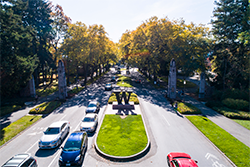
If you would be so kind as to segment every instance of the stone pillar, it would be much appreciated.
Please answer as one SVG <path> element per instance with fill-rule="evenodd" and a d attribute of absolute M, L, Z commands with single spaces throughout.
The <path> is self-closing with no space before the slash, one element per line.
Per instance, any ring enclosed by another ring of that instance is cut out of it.
<path fill-rule="evenodd" d="M 173 58 L 170 63 L 170 67 L 168 79 L 168 97 L 172 99 L 175 99 L 176 97 L 176 64 L 174 58 Z"/>
<path fill-rule="evenodd" d="M 58 68 L 58 78 L 59 94 L 59 99 L 66 99 L 67 95 L 67 87 L 66 80 L 65 71 L 64 64 L 61 59 L 60 61 L 59 59 Z"/>
<path fill-rule="evenodd" d="M 36 96 L 35 85 L 34 78 L 32 74 L 32 79 L 31 79 L 27 82 L 27 86 L 20 91 L 20 96 L 25 97 L 34 97 Z"/>
<path fill-rule="evenodd" d="M 200 76 L 200 80 L 199 91 L 199 98 L 202 99 L 205 97 L 205 74 L 203 71 Z"/>
<path fill-rule="evenodd" d="M 36 96 L 35 85 L 34 77 L 32 74 L 32 78 L 29 82 L 30 91 L 30 95 L 31 97 L 35 97 Z"/>

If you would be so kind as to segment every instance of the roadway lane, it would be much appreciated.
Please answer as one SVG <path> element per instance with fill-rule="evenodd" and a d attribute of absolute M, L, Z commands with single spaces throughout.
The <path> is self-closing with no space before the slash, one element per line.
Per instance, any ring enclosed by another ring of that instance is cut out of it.
<path fill-rule="evenodd" d="M 183 117 L 176 114 L 163 96 L 161 91 L 155 90 L 148 84 L 144 80 L 142 85 L 136 83 L 133 91 L 138 94 L 141 106 L 144 112 L 144 116 L 146 121 L 147 127 L 150 132 L 150 137 L 152 144 L 151 149 L 145 157 L 135 161 L 125 163 L 111 162 L 97 155 L 93 147 L 95 134 L 93 136 L 89 136 L 88 147 L 83 164 L 83 166 L 90 167 L 94 166 L 98 167 L 113 166 L 126 166 L 137 167 L 142 166 L 146 167 L 153 166 L 167 166 L 166 161 L 166 156 L 169 152 L 176 151 L 181 151 L 189 153 L 193 158 L 199 162 L 198 165 L 201 167 L 228 167 L 232 166 L 228 162 L 200 133 L 197 129 Z M 110 77 L 115 73 L 112 69 L 111 72 L 106 75 L 90 86 L 85 89 L 77 96 L 71 99 L 58 109 L 38 122 L 6 145 L 0 149 L 1 155 L 0 160 L 0 164 L 2 164 L 13 155 L 23 152 L 29 152 L 37 159 L 39 166 L 46 167 L 54 167 L 58 166 L 58 161 L 61 150 L 60 148 L 49 150 L 38 150 L 38 142 L 44 129 L 53 122 L 61 120 L 66 120 L 70 121 L 71 128 L 70 132 L 72 132 L 79 129 L 80 122 L 85 114 L 85 109 L 90 99 L 95 99 L 101 102 L 101 109 L 99 113 L 99 120 L 101 119 L 109 97 L 111 93 L 110 91 L 104 91 L 104 86 L 106 82 L 110 81 Z M 136 72 L 131 71 L 133 78 L 137 78 L 142 77 Z"/>

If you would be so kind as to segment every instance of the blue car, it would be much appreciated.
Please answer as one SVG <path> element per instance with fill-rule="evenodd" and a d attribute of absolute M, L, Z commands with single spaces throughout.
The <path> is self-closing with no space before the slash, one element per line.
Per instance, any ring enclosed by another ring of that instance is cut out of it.
<path fill-rule="evenodd" d="M 62 149 L 61 155 L 59 159 L 59 165 L 62 166 L 78 166 L 82 164 L 85 153 L 87 149 L 88 141 L 87 133 L 84 131 L 76 131 L 72 133 L 71 133 L 64 146 L 63 148 L 62 146 L 63 151 Z"/>

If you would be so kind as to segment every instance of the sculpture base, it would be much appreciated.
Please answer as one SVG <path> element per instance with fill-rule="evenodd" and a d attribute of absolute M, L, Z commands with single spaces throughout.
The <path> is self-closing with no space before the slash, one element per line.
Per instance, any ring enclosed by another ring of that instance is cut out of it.
<path fill-rule="evenodd" d="M 118 102 L 113 102 L 112 104 L 112 108 L 115 109 L 134 109 L 134 102 L 129 102 L 129 104 L 125 104 L 125 103 L 118 104 Z"/>

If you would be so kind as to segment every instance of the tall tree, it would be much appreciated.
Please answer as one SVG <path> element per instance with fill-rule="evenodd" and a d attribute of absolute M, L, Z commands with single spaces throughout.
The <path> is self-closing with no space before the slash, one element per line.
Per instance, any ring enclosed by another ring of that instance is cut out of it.
<path fill-rule="evenodd" d="M 214 3 L 217 5 L 213 13 L 214 17 L 212 21 L 213 27 L 212 31 L 215 39 L 213 47 L 213 53 L 212 57 L 215 70 L 214 70 L 217 74 L 215 85 L 219 88 L 225 89 L 226 88 L 249 88 L 249 76 L 250 72 L 249 67 L 249 45 L 246 45 L 247 41 L 248 34 L 250 29 L 250 23 L 249 14 L 250 16 L 249 7 L 249 0 L 221 0 Z"/>
<path fill-rule="evenodd" d="M 2 91 L 0 92 L 1 96 L 9 96 L 15 94 L 17 94 L 19 90 L 23 87 L 25 87 L 27 82 L 31 77 L 34 71 L 37 66 L 37 61 L 38 61 L 37 57 L 33 52 L 31 42 L 32 44 L 33 36 L 35 33 L 33 29 L 30 25 L 23 26 L 22 19 L 22 14 L 14 12 L 18 10 L 20 11 L 25 9 L 25 5 L 20 1 L 3 1 L 6 3 L 0 3 L 1 24 L 0 33 L 0 44 L 1 52 L 0 50 L 1 62 L 1 82 L 0 86 Z"/>

